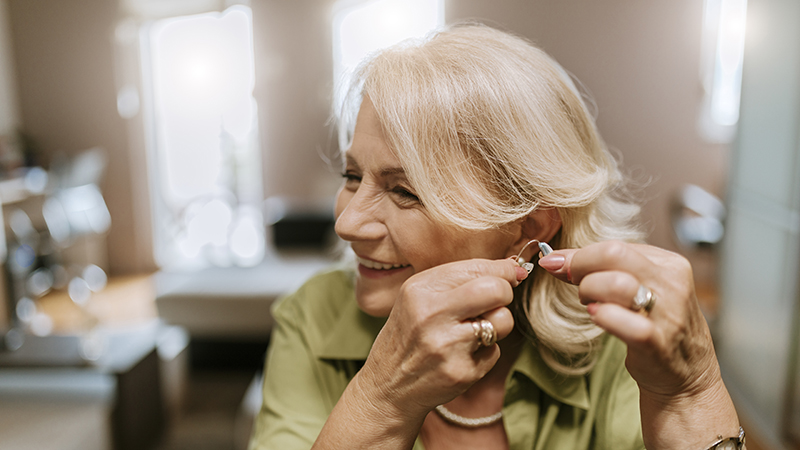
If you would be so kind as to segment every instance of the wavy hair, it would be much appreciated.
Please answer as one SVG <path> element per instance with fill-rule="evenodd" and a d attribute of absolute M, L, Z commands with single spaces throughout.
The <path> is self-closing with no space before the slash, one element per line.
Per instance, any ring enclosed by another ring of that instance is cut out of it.
<path fill-rule="evenodd" d="M 434 219 L 461 228 L 475 230 L 493 229 L 521 219 L 539 208 L 556 208 L 563 225 L 550 244 L 555 248 L 578 248 L 603 240 L 639 241 L 644 237 L 637 223 L 639 206 L 628 199 L 624 178 L 598 132 L 592 115 L 570 76 L 546 53 L 524 39 L 480 24 L 460 24 L 433 33 L 423 40 L 405 42 L 372 55 L 361 64 L 346 95 L 339 116 L 340 148 L 348 148 L 360 102 L 367 95 L 373 104 L 389 147 L 395 152 L 423 205 Z M 545 363 L 562 374 L 580 374 L 588 372 L 594 364 L 603 331 L 592 323 L 585 307 L 580 304 L 576 287 L 546 276 L 539 267 L 517 293 L 515 303 L 526 320 L 517 320 L 519 328 L 534 339 Z"/>

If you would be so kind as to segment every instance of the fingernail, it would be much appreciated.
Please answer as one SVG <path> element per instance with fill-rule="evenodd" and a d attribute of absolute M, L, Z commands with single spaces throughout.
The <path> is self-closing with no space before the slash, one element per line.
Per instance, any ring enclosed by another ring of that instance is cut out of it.
<path fill-rule="evenodd" d="M 527 278 L 529 274 L 527 270 L 522 267 L 519 266 L 515 268 L 517 281 L 521 281 Z"/>
<path fill-rule="evenodd" d="M 591 315 L 589 316 L 594 316 L 596 313 L 599 306 L 598 303 L 594 302 L 587 304 L 587 312 Z"/>
<path fill-rule="evenodd" d="M 549 271 L 556 271 L 560 269 L 564 266 L 566 260 L 565 256 L 558 254 L 554 253 L 539 259 L 538 264 L 545 269 Z"/>

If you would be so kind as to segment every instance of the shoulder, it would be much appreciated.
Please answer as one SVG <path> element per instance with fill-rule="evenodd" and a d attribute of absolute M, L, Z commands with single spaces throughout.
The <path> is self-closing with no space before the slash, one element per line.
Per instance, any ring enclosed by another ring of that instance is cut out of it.
<path fill-rule="evenodd" d="M 296 291 L 281 298 L 272 306 L 272 314 L 275 319 L 311 321 L 315 322 L 337 316 L 348 303 L 354 302 L 353 273 L 341 267 L 335 266 L 311 277 Z"/>
<path fill-rule="evenodd" d="M 386 319 L 372 317 L 360 310 L 356 301 L 354 289 L 354 275 L 352 271 L 337 267 L 320 273 L 310 279 L 294 293 L 279 300 L 273 308 L 274 328 L 273 333 L 291 333 L 295 339 L 303 342 L 315 357 L 326 359 L 366 359 L 373 342 Z"/>
<path fill-rule="evenodd" d="M 356 307 L 351 274 L 339 268 L 333 268 L 316 274 L 304 283 L 299 289 L 277 301 L 272 307 L 274 322 L 265 369 L 262 408 L 255 422 L 255 428 L 251 440 L 251 449 L 282 448 L 310 448 L 328 416 L 347 385 L 353 370 L 348 372 L 319 360 L 318 355 L 330 336 L 335 323 L 341 322 L 342 312 Z"/>

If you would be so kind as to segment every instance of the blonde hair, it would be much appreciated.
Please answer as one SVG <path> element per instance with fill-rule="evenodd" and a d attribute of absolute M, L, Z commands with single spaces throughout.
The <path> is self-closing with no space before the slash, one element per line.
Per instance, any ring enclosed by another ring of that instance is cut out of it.
<path fill-rule="evenodd" d="M 616 163 L 599 136 L 592 116 L 568 74 L 547 54 L 524 39 L 482 25 L 463 24 L 435 32 L 422 41 L 406 42 L 375 54 L 362 63 L 346 97 L 340 116 L 340 146 L 347 149 L 359 103 L 366 95 L 372 102 L 390 148 L 395 152 L 424 207 L 435 220 L 465 229 L 480 230 L 496 228 L 520 219 L 541 207 L 557 208 L 563 226 L 551 243 L 554 248 L 579 248 L 598 241 L 614 239 L 637 241 L 643 237 L 635 222 L 640 207 L 623 199 L 623 178 Z M 521 307 L 544 359 L 553 369 L 566 374 L 587 373 L 594 363 L 603 331 L 591 322 L 585 308 L 578 301 L 577 288 L 535 271 L 521 292 Z"/>

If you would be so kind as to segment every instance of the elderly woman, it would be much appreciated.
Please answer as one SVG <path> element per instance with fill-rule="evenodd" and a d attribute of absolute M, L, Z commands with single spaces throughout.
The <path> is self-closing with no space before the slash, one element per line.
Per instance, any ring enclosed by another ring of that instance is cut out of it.
<path fill-rule="evenodd" d="M 487 27 L 465 24 L 436 33 L 422 43 L 401 45 L 379 53 L 362 65 L 341 117 L 344 154 L 344 181 L 336 202 L 336 233 L 353 248 L 358 269 L 335 269 L 316 276 L 274 308 L 275 325 L 265 376 L 263 408 L 256 422 L 251 449 L 364 448 L 397 449 L 689 449 L 742 447 L 738 418 L 720 374 L 708 329 L 696 302 L 690 265 L 678 255 L 638 243 L 642 236 L 634 224 L 639 208 L 625 199 L 622 178 L 574 84 L 556 62 L 524 40 Z M 548 242 L 556 251 L 540 259 L 533 241 Z M 530 274 L 519 263 L 538 259 L 538 265 Z"/>

